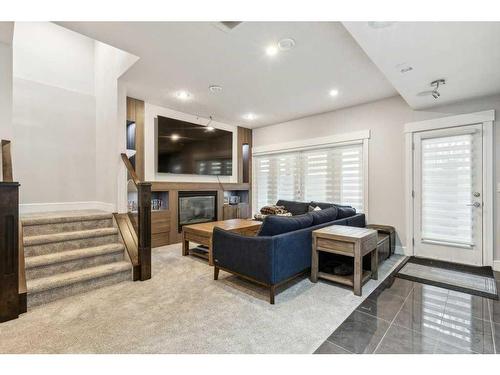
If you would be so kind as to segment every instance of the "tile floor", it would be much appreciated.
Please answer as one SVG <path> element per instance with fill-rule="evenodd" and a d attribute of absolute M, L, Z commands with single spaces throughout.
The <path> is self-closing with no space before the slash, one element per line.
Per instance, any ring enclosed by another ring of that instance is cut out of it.
<path fill-rule="evenodd" d="M 397 278 L 391 276 L 380 285 L 329 337 L 314 353 L 321 354 L 343 354 L 354 353 L 399 354 L 437 353 L 442 354 L 471 354 L 476 353 L 487 354 L 500 353 L 500 301 L 471 295 Z M 496 272 L 496 280 L 500 285 L 500 273 Z"/>

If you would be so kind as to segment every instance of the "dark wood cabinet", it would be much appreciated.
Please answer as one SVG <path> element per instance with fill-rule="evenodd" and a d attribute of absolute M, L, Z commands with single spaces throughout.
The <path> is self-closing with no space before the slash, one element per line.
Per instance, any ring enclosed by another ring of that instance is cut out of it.
<path fill-rule="evenodd" d="M 152 211 L 151 216 L 151 237 L 152 247 L 157 247 L 164 246 L 170 244 L 170 210 L 159 210 L 157 211 Z"/>

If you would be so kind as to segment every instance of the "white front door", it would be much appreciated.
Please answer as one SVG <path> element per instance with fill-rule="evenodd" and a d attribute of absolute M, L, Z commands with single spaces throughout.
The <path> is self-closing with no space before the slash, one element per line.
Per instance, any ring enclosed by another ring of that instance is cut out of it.
<path fill-rule="evenodd" d="M 414 242 L 414 252 L 415 256 L 473 265 L 483 265 L 482 241 L 483 235 L 482 213 L 483 207 L 483 195 L 482 176 L 483 166 L 482 123 L 451 128 L 413 133 L 413 150 Z"/>

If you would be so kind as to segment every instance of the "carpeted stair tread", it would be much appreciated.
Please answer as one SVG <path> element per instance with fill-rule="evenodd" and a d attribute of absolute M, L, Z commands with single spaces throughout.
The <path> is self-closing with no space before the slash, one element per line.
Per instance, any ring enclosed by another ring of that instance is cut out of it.
<path fill-rule="evenodd" d="M 77 271 L 67 272 L 47 277 L 35 279 L 27 281 L 27 285 L 28 295 L 62 287 L 103 277 L 123 272 L 129 271 L 131 268 L 130 262 L 122 261 L 83 269 Z"/>
<path fill-rule="evenodd" d="M 102 228 L 89 230 L 85 230 L 72 232 L 64 232 L 44 235 L 30 236 L 24 238 L 24 246 L 42 245 L 43 244 L 68 241 L 82 239 L 115 235 L 118 233 L 118 229 L 114 227 L 108 228 Z"/>
<path fill-rule="evenodd" d="M 75 260 L 119 252 L 124 250 L 123 244 L 119 243 L 113 243 L 104 245 L 80 249 L 78 250 L 71 250 L 36 256 L 26 257 L 25 264 L 26 269 L 46 266 Z"/>
<path fill-rule="evenodd" d="M 21 219 L 23 226 L 43 225 L 50 224 L 68 223 L 73 222 L 83 221 L 100 220 L 105 220 L 110 219 L 114 216 L 110 213 L 104 212 L 80 213 L 69 215 L 63 212 L 61 213 L 55 213 L 50 215 L 29 217 L 25 217 Z"/>

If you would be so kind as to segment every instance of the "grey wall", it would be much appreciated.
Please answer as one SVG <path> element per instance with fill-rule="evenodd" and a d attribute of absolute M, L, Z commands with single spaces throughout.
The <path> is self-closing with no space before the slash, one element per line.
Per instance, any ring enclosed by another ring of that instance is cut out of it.
<path fill-rule="evenodd" d="M 413 111 L 401 97 L 397 96 L 379 101 L 260 128 L 254 129 L 253 136 L 254 147 L 270 144 L 351 132 L 360 130 L 371 129 L 371 135 L 369 143 L 369 214 L 371 222 L 394 225 L 397 229 L 399 245 L 406 246 L 404 189 L 405 175 L 404 156 L 405 149 L 403 132 L 405 123 L 457 114 L 493 109 L 497 110 L 497 116 L 500 116 L 500 96 L 481 98 L 443 107 L 438 107 L 424 111 Z M 496 183 L 499 184 L 500 168 L 500 131 L 495 133 L 496 141 Z M 500 232 L 500 205 L 497 198 L 495 215 L 497 232 Z M 497 236 L 495 259 L 500 259 L 500 236 Z"/>

